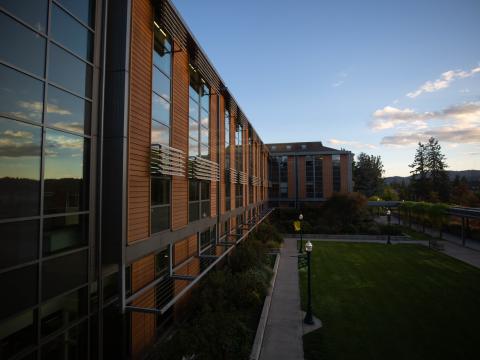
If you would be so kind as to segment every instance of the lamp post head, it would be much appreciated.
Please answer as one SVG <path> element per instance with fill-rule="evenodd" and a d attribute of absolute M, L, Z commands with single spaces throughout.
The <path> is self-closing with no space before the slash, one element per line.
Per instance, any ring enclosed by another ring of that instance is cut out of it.
<path fill-rule="evenodd" d="M 310 253 L 313 249 L 313 246 L 310 240 L 306 243 L 305 248 L 306 252 Z"/>
<path fill-rule="evenodd" d="M 388 217 L 389 216 L 391 215 L 391 212 L 389 208 L 386 213 Z"/>
<path fill-rule="evenodd" d="M 299 218 L 300 221 L 303 220 L 303 215 L 304 214 L 300 213 Z"/>

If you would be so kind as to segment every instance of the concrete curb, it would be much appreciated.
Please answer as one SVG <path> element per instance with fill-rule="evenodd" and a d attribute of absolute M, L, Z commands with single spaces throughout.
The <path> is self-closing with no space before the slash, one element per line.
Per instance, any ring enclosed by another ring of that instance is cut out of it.
<path fill-rule="evenodd" d="M 258 325 L 254 341 L 249 359 L 252 360 L 258 360 L 260 355 L 266 326 L 270 309 L 273 291 L 275 284 L 279 263 L 280 258 L 280 254 L 281 253 L 277 254 L 273 270 L 273 274 L 269 289 L 266 297 L 264 303 Z"/>

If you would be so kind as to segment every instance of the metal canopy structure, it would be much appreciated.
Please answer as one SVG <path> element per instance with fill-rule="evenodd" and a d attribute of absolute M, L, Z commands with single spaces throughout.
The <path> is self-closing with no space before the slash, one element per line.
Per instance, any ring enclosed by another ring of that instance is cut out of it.
<path fill-rule="evenodd" d="M 273 209 L 269 209 L 247 223 L 240 225 L 236 232 L 227 234 L 214 243 L 208 246 L 197 254 L 171 269 L 169 273 L 163 275 L 125 299 L 125 311 L 148 313 L 164 314 L 189 291 L 212 269 L 241 242 L 246 239 L 251 232 L 270 215 Z M 137 305 L 137 302 L 149 305 Z"/>

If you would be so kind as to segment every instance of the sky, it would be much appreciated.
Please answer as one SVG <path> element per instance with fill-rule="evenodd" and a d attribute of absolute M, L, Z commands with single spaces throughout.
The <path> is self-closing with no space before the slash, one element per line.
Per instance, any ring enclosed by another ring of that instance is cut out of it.
<path fill-rule="evenodd" d="M 408 176 L 418 141 L 424 142 L 431 136 L 438 138 L 451 170 L 480 169 L 480 0 L 380 0 L 376 1 L 314 0 L 172 0 L 242 109 L 264 142 L 287 142 L 320 141 L 326 146 L 381 156 L 385 169 L 385 176 Z"/>

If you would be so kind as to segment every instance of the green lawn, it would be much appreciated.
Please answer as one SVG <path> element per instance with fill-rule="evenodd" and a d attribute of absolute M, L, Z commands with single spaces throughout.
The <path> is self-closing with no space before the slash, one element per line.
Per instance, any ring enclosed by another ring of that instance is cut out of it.
<path fill-rule="evenodd" d="M 304 336 L 305 359 L 379 359 L 383 360 L 402 359 L 454 359 L 480 359 L 480 270 L 425 247 L 411 244 L 393 245 L 357 243 L 314 242 L 312 277 L 313 281 L 313 313 L 323 321 L 323 328 Z M 303 308 L 306 304 L 306 270 L 300 270 Z"/>

